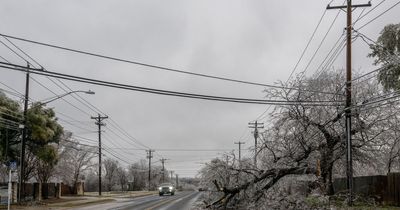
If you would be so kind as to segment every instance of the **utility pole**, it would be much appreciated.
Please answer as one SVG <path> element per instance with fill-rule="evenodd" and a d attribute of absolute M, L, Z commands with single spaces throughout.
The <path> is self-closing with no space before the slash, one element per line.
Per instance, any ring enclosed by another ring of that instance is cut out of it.
<path fill-rule="evenodd" d="M 176 187 L 175 187 L 177 190 L 179 182 L 178 181 L 178 174 L 176 174 Z"/>
<path fill-rule="evenodd" d="M 162 164 L 162 181 L 164 184 L 165 180 L 165 166 L 164 168 L 165 161 L 168 159 L 163 158 L 161 159 L 160 160 Z"/>
<path fill-rule="evenodd" d="M 101 178 L 102 166 L 102 160 L 101 162 L 102 152 L 101 135 L 101 126 L 105 126 L 106 124 L 102 122 L 103 120 L 109 118 L 106 116 L 101 116 L 99 113 L 97 117 L 91 117 L 91 119 L 95 119 L 96 120 L 95 124 L 98 125 L 98 131 L 99 149 L 99 173 L 98 189 L 98 193 L 100 197 L 102 193 L 102 183 Z"/>
<path fill-rule="evenodd" d="M 328 5 L 326 9 L 342 9 L 342 10 L 346 9 L 347 13 L 346 38 L 347 45 L 346 50 L 346 95 L 345 114 L 346 122 L 345 120 L 346 134 L 346 140 L 347 138 L 346 145 L 347 149 L 346 156 L 346 165 L 347 179 L 348 201 L 348 205 L 352 206 L 353 202 L 353 176 L 352 153 L 352 149 L 351 126 L 351 107 L 352 95 L 351 96 L 352 85 L 351 83 L 352 77 L 352 29 L 353 31 L 352 24 L 353 26 L 352 19 L 352 9 L 360 7 L 367 7 L 371 6 L 371 3 L 364 4 L 352 5 L 352 0 L 347 0 L 347 5 L 339 6 L 332 6 Z"/>
<path fill-rule="evenodd" d="M 257 167 L 257 141 L 259 133 L 258 134 L 258 129 L 260 129 L 264 128 L 264 123 L 258 123 L 256 120 L 253 124 L 253 122 L 248 123 L 249 127 L 250 128 L 254 128 L 254 134 L 255 144 L 254 153 L 255 151 L 254 158 L 254 165 L 256 169 Z"/>
<path fill-rule="evenodd" d="M 151 159 L 153 156 L 153 154 L 151 154 L 155 151 L 150 149 L 145 151 L 147 152 L 147 158 L 149 159 L 149 163 L 148 178 L 148 191 L 152 190 L 151 189 L 151 183 L 150 185 L 151 179 Z"/>
<path fill-rule="evenodd" d="M 19 200 L 20 203 L 24 198 L 25 192 L 24 175 L 25 177 L 25 152 L 26 148 L 27 132 L 27 116 L 29 97 L 29 89 L 30 73 L 29 68 L 30 70 L 30 65 L 28 62 L 27 66 L 25 94 L 24 102 L 23 121 L 23 125 L 22 136 L 21 145 L 20 166 L 19 186 L 18 188 L 19 194 L 18 192 Z"/>
<path fill-rule="evenodd" d="M 239 167 L 241 170 L 241 145 L 244 144 L 245 144 L 245 142 L 237 141 L 239 142 L 234 142 L 234 144 L 238 144 L 239 150 Z"/>

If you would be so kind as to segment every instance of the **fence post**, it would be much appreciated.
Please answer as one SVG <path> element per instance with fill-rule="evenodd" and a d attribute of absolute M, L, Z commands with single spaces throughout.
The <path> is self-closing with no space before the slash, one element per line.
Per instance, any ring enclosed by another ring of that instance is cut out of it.
<path fill-rule="evenodd" d="M 56 192 L 55 195 L 56 193 L 56 198 L 61 198 L 61 183 L 57 183 L 56 188 Z"/>
<path fill-rule="evenodd" d="M 16 203 L 17 202 L 18 194 L 18 183 L 16 182 L 12 182 L 12 203 Z"/>

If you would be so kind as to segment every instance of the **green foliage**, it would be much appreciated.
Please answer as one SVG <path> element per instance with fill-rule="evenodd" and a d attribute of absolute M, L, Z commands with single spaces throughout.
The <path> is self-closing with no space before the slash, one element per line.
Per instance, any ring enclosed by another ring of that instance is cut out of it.
<path fill-rule="evenodd" d="M 53 167 L 57 163 L 58 157 L 56 149 L 50 144 L 58 143 L 63 133 L 63 129 L 61 125 L 58 124 L 54 110 L 45 108 L 38 103 L 32 105 L 30 109 L 28 109 L 26 127 L 28 132 L 27 145 L 27 149 L 43 164 L 49 167 Z M 5 161 L 9 159 L 17 159 L 19 156 L 19 145 L 21 141 L 21 131 L 17 129 L 19 124 L 23 124 L 23 113 L 17 101 L 15 101 L 7 97 L 4 93 L 0 92 L 0 152 L 0 161 Z M 12 125 L 12 129 L 9 127 L 5 127 L 7 121 L 7 125 Z"/>
<path fill-rule="evenodd" d="M 61 136 L 63 132 L 63 128 L 57 123 L 57 119 L 53 110 L 51 109 L 45 109 L 39 104 L 35 104 L 28 110 L 27 117 L 27 126 L 29 135 L 29 145 L 36 146 L 41 145 L 41 146 L 45 145 L 49 143 L 58 143 Z"/>
<path fill-rule="evenodd" d="M 36 154 L 36 155 L 40 160 L 45 162 L 49 164 L 50 165 L 54 166 L 57 162 L 58 160 L 58 156 L 57 151 L 55 147 L 51 145 L 46 145 L 40 148 L 39 148 Z"/>
<path fill-rule="evenodd" d="M 36 150 L 36 160 L 35 173 L 36 177 L 40 182 L 45 183 L 47 182 L 54 173 L 54 170 L 53 170 L 59 159 L 58 153 L 56 148 L 52 145 L 45 145 Z"/>
<path fill-rule="evenodd" d="M 18 144 L 20 141 L 20 132 L 18 129 L 18 125 L 22 122 L 22 117 L 20 107 L 18 103 L 9 98 L 2 92 L 0 92 L 0 162 L 17 159 L 18 155 L 19 155 L 18 150 Z"/>
<path fill-rule="evenodd" d="M 49 180 L 53 173 L 53 169 L 58 161 L 58 154 L 56 149 L 53 145 L 54 143 L 58 144 L 63 133 L 63 127 L 57 123 L 57 119 L 53 110 L 44 108 L 41 104 L 33 104 L 31 108 L 27 111 L 27 123 L 28 135 L 27 146 L 30 152 L 33 154 L 36 161 L 32 162 L 35 164 L 33 173 L 35 173 L 37 179 L 44 183 Z"/>
<path fill-rule="evenodd" d="M 378 79 L 383 86 L 384 86 L 385 90 L 400 90 L 400 62 L 399 64 L 400 56 L 400 24 L 390 24 L 385 26 L 380 35 L 376 43 L 370 46 L 373 52 L 369 54 L 369 57 L 375 57 L 374 65 L 382 65 L 382 70 L 378 73 Z"/>

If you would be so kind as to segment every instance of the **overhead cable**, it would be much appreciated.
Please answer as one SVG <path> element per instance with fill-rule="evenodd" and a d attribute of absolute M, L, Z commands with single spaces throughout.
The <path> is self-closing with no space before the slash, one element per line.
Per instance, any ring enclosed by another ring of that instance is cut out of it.
<path fill-rule="evenodd" d="M 150 64 L 134 61 L 113 57 L 85 51 L 79 50 L 74 49 L 60 46 L 41 42 L 9 35 L 0 33 L 0 37 L 1 36 L 12 39 L 31 43 L 49 47 L 68 51 L 81 54 L 97 57 L 110 60 L 138 65 L 147 67 L 157 69 L 174 72 L 186 74 L 208 78 L 222 80 L 226 81 L 246 84 L 259 86 L 271 88 L 284 89 L 295 90 L 299 90 L 299 88 L 293 87 L 289 87 L 273 85 L 246 81 L 228 78 L 211 75 L 209 75 L 180 70 L 156 65 Z M 328 92 L 323 92 L 326 94 L 333 94 Z"/>
<path fill-rule="evenodd" d="M 399 1 L 393 5 L 378 15 L 373 18 L 369 21 L 358 28 L 357 30 L 359 30 L 363 28 L 377 19 L 389 11 L 395 7 L 400 4 L 400 1 Z"/>
<path fill-rule="evenodd" d="M 196 94 L 163 90 L 136 86 L 129 85 L 111 82 L 93 79 L 48 71 L 41 71 L 41 69 L 36 69 L 28 67 L 0 62 L 0 67 L 13 70 L 27 72 L 28 68 L 31 73 L 39 75 L 55 77 L 56 78 L 68 80 L 85 83 L 103 86 L 116 88 L 136 91 L 157 94 L 171 96 L 190 98 L 218 101 L 233 102 L 238 103 L 261 104 L 286 105 L 296 105 L 319 106 L 337 106 L 337 103 L 342 103 L 342 101 L 296 101 L 274 100 L 267 100 L 255 99 L 241 98 L 223 97 L 207 95 Z"/>

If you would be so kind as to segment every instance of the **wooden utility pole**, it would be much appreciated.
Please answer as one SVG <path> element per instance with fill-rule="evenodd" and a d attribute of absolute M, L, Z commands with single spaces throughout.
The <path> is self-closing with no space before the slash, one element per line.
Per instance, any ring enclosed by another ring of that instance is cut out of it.
<path fill-rule="evenodd" d="M 239 149 L 238 152 L 239 168 L 241 168 L 241 145 L 244 144 L 245 144 L 245 142 L 237 141 L 239 142 L 234 142 L 234 144 L 238 144 Z"/>
<path fill-rule="evenodd" d="M 147 151 L 147 158 L 149 159 L 149 163 L 148 178 L 148 191 L 152 190 L 151 189 L 151 159 L 153 158 L 153 154 L 151 154 L 155 151 L 150 149 L 145 151 Z"/>
<path fill-rule="evenodd" d="M 164 167 L 165 161 L 168 159 L 163 158 L 161 159 L 160 160 L 162 164 L 162 181 L 164 184 L 165 180 L 165 165 Z"/>
<path fill-rule="evenodd" d="M 102 156 L 102 152 L 101 135 L 101 127 L 107 125 L 101 121 L 108 118 L 107 116 L 101 116 L 99 113 L 97 117 L 92 117 L 90 118 L 96 120 L 95 124 L 98 125 L 98 132 L 99 150 L 99 169 L 98 176 L 99 174 L 98 189 L 98 193 L 100 197 L 102 193 L 102 161 L 101 161 Z"/>
<path fill-rule="evenodd" d="M 27 66 L 26 81 L 25 93 L 24 104 L 23 119 L 22 136 L 21 145 L 20 164 L 19 185 L 18 190 L 18 194 L 19 198 L 18 201 L 21 202 L 25 195 L 25 186 L 24 182 L 25 172 L 25 155 L 27 136 L 28 131 L 27 128 L 27 115 L 29 98 L 29 94 L 30 70 L 29 72 L 30 66 L 28 62 Z"/>
<path fill-rule="evenodd" d="M 176 174 L 176 184 L 175 188 L 177 189 L 179 185 L 177 184 L 179 184 L 178 179 L 178 174 Z"/>
<path fill-rule="evenodd" d="M 352 153 L 352 149 L 351 126 L 351 107 L 352 95 L 351 96 L 352 85 L 351 83 L 352 77 L 352 29 L 353 31 L 352 24 L 353 26 L 352 19 L 352 9 L 359 7 L 367 7 L 371 6 L 371 3 L 366 4 L 352 5 L 352 0 L 347 0 L 347 5 L 339 6 L 332 6 L 328 5 L 326 9 L 342 9 L 342 10 L 346 9 L 347 13 L 346 38 L 347 45 L 346 50 L 346 94 L 345 115 L 346 119 L 345 123 L 346 131 L 346 146 L 347 150 L 346 155 L 346 166 L 347 178 L 348 200 L 348 204 L 351 205 L 353 204 L 353 176 Z"/>
<path fill-rule="evenodd" d="M 254 128 L 254 139 L 255 141 L 254 154 L 255 152 L 254 157 L 254 165 L 256 169 L 257 167 L 257 155 L 258 151 L 257 148 L 257 142 L 258 136 L 259 134 L 258 129 L 260 129 L 264 128 L 264 124 L 262 123 L 258 123 L 256 120 L 253 124 L 253 122 L 248 123 L 249 127 L 250 128 Z"/>

